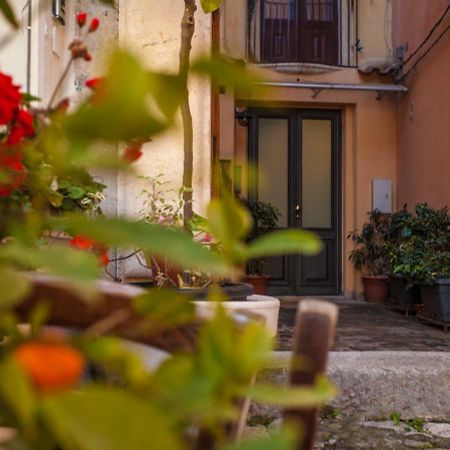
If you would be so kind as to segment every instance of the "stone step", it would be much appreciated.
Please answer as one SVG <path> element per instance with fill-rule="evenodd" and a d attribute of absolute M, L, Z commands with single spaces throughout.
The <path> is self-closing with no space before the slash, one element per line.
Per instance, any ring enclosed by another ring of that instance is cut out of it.
<path fill-rule="evenodd" d="M 404 420 L 418 418 L 446 422 L 450 421 L 450 353 L 442 352 L 380 351 L 368 352 L 334 352 L 330 353 L 328 376 L 338 389 L 338 395 L 330 404 L 331 408 L 341 415 L 352 416 L 362 419 L 376 419 L 387 418 L 393 413 L 399 413 Z M 258 382 L 280 385 L 286 385 L 291 356 L 291 352 L 272 352 L 271 368 L 265 370 L 258 375 Z M 281 411 L 277 408 L 261 405 L 251 404 L 249 420 L 269 423 L 281 417 Z"/>

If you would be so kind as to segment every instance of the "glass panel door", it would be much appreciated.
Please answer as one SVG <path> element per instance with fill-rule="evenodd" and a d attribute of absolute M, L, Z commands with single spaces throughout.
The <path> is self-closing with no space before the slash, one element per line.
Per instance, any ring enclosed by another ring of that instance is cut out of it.
<path fill-rule="evenodd" d="M 332 227 L 332 120 L 309 119 L 302 119 L 302 163 L 301 208 L 302 227 L 312 229 L 328 229 Z"/>
<path fill-rule="evenodd" d="M 258 128 L 258 140 L 259 144 L 258 155 L 258 200 L 269 203 L 278 208 L 281 213 L 281 217 L 278 224 L 280 228 L 286 228 L 288 225 L 288 118 L 260 118 Z"/>

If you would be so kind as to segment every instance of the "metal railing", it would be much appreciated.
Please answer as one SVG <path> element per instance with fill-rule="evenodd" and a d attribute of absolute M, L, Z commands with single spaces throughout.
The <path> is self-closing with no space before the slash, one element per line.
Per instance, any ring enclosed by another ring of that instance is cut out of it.
<path fill-rule="evenodd" d="M 357 65 L 357 0 L 248 0 L 248 25 L 247 48 L 248 58 L 252 63 L 272 64 L 311 63 L 353 67 Z"/>

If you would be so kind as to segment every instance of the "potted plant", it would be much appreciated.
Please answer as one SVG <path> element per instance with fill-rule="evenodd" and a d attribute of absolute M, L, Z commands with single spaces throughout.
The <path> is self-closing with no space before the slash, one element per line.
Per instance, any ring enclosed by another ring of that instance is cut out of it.
<path fill-rule="evenodd" d="M 364 295 L 366 300 L 370 302 L 379 303 L 385 301 L 389 294 L 388 274 L 390 269 L 388 253 L 387 237 L 390 220 L 389 216 L 382 214 L 378 210 L 369 211 L 369 222 L 365 223 L 360 231 L 356 230 L 349 233 L 348 239 L 352 239 L 355 244 L 355 248 L 350 253 L 349 259 L 353 264 L 356 270 L 361 271 L 364 288 Z"/>
<path fill-rule="evenodd" d="M 252 283 L 215 277 L 208 273 L 195 270 L 184 270 L 148 252 L 144 252 L 145 264 L 152 274 L 150 279 L 125 279 L 126 282 L 144 287 L 165 288 L 174 288 L 184 294 L 191 296 L 200 315 L 209 316 L 215 312 L 217 304 L 208 300 L 218 296 L 210 289 L 212 285 L 219 286 L 221 292 L 220 297 L 227 301 L 222 303 L 227 310 L 247 311 L 264 317 L 266 326 L 271 336 L 276 336 L 280 304 L 278 299 L 264 295 L 267 291 L 265 285 L 263 290 L 256 288 Z M 183 229 L 184 222 L 183 217 L 184 206 L 183 189 L 173 190 L 164 179 L 162 174 L 154 178 L 144 177 L 150 184 L 148 189 L 143 190 L 141 194 L 144 198 L 143 207 L 140 214 L 143 222 L 164 227 L 174 231 Z M 260 202 L 259 209 L 253 204 L 253 213 L 244 209 L 240 203 L 231 197 L 225 194 L 227 206 L 225 213 L 241 217 L 244 223 L 251 223 L 251 216 L 258 226 L 253 228 L 247 239 L 247 244 L 261 235 L 273 230 L 276 225 L 278 214 L 273 206 Z M 190 229 L 184 230 L 191 235 L 193 240 L 199 242 L 208 249 L 221 252 L 225 251 L 226 243 L 219 236 L 220 232 L 215 229 L 210 217 L 206 219 L 194 213 L 188 224 Z M 264 261 L 261 257 L 253 261 L 257 265 Z M 219 213 L 215 212 L 213 217 L 217 218 Z M 269 277 L 261 276 L 266 281 Z M 241 224 L 245 230 L 246 225 Z M 248 279 L 253 280 L 256 276 Z"/>
<path fill-rule="evenodd" d="M 420 203 L 415 206 L 414 216 L 403 212 L 402 217 L 394 215 L 392 220 L 397 219 L 403 223 L 404 227 L 399 238 L 395 239 L 395 233 L 391 234 L 390 252 L 392 268 L 392 287 L 391 294 L 394 300 L 398 300 L 406 312 L 415 310 L 417 304 L 421 303 L 421 298 L 419 284 L 433 284 L 438 277 L 445 275 L 446 254 L 448 242 L 448 235 L 447 226 L 449 220 L 447 208 L 433 209 L 425 203 Z"/>
<path fill-rule="evenodd" d="M 247 239 L 250 242 L 267 233 L 276 229 L 281 215 L 280 211 L 275 207 L 269 203 L 260 201 L 254 201 L 242 198 L 242 202 L 250 212 L 253 220 L 253 225 Z M 253 285 L 255 294 L 267 295 L 267 282 L 271 278 L 266 272 L 267 261 L 262 258 L 256 258 L 249 261 L 247 265 L 247 274 L 244 278 L 245 281 Z"/>
<path fill-rule="evenodd" d="M 391 270 L 389 277 L 390 299 L 390 306 L 398 310 L 402 311 L 407 315 L 416 311 L 416 305 L 421 303 L 420 296 L 420 290 L 418 285 L 410 281 L 410 272 L 414 262 L 414 255 L 410 254 L 412 240 L 414 236 L 413 232 L 415 216 L 407 210 L 406 205 L 404 205 L 403 209 L 391 215 L 387 236 L 387 241 Z"/>

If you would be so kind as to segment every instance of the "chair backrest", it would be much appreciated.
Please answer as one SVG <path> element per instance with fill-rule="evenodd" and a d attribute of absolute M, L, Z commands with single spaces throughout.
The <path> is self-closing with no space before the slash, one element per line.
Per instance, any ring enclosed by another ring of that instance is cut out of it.
<path fill-rule="evenodd" d="M 313 386 L 318 375 L 325 375 L 328 361 L 328 355 L 333 343 L 338 314 L 338 307 L 334 304 L 325 301 L 304 299 L 300 302 L 297 312 L 293 353 L 289 377 L 289 384 L 295 386 Z M 289 409 L 284 412 L 284 420 L 294 426 L 298 427 L 302 430 L 301 437 L 297 443 L 296 450 L 309 450 L 313 449 L 319 413 L 319 409 Z"/>

